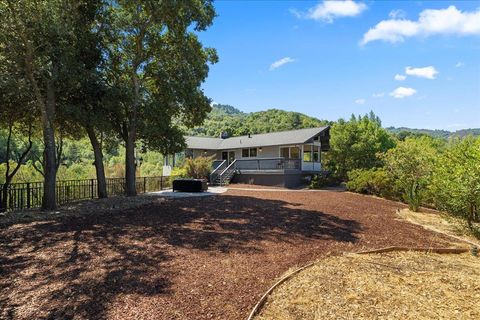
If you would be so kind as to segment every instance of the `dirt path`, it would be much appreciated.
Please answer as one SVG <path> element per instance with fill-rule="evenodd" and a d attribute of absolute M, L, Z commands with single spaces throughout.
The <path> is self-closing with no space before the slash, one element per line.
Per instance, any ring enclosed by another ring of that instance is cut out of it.
<path fill-rule="evenodd" d="M 134 209 L 80 217 L 66 217 L 47 221 L 14 224 L 0 228 L 0 319 L 245 319 L 256 301 L 278 276 L 295 265 L 301 265 L 326 255 L 393 245 L 432 246 L 450 245 L 452 240 L 395 218 L 395 210 L 405 207 L 398 203 L 349 193 L 335 192 L 265 192 L 241 190 L 230 190 L 225 194 L 211 197 L 184 199 L 172 199 Z"/>

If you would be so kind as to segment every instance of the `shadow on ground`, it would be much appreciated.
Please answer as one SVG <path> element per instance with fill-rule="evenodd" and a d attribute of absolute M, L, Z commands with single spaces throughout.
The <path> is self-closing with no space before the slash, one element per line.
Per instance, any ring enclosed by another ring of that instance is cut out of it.
<path fill-rule="evenodd" d="M 87 215 L 79 217 L 64 217 L 53 220 L 6 226 L 0 230 L 0 310 L 0 319 L 71 319 L 75 318 L 94 319 L 104 319 L 108 317 L 109 304 L 119 296 L 125 295 L 162 297 L 173 295 L 172 283 L 182 268 L 182 257 L 179 252 L 198 250 L 221 254 L 242 253 L 246 254 L 262 252 L 261 242 L 266 241 L 332 240 L 340 242 L 356 242 L 360 226 L 355 220 L 346 220 L 327 213 L 302 209 L 299 204 L 276 200 L 265 200 L 251 197 L 224 195 L 214 197 L 183 199 L 170 199 L 160 204 L 148 205 L 135 209 Z"/>

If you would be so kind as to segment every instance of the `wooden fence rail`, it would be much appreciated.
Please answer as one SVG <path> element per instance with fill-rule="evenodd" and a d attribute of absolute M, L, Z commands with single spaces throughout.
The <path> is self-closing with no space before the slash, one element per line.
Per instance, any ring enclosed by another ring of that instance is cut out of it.
<path fill-rule="evenodd" d="M 9 186 L 7 195 L 6 208 L 0 208 L 0 211 L 14 211 L 33 208 L 40 208 L 42 204 L 43 192 L 43 182 L 28 182 L 26 183 L 14 183 Z M 97 179 L 84 179 L 82 180 L 65 180 L 57 181 L 56 190 L 57 203 L 61 205 L 66 203 L 80 200 L 93 199 L 98 198 L 97 187 Z M 137 193 L 142 193 L 158 191 L 170 188 L 175 177 L 159 176 L 153 177 L 136 177 L 136 187 Z M 108 196 L 115 196 L 125 194 L 125 178 L 107 178 L 106 183 Z M 2 203 L 2 192 L 0 192 L 0 203 Z"/>

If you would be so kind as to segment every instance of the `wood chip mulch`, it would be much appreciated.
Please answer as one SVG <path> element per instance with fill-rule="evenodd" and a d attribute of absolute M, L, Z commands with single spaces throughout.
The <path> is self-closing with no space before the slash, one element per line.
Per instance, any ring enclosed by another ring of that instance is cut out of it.
<path fill-rule="evenodd" d="M 326 256 L 388 246 L 453 246 L 450 238 L 397 219 L 394 211 L 405 207 L 400 203 L 344 192 L 325 191 L 319 192 L 281 192 L 246 190 L 230 190 L 225 194 L 209 197 L 174 199 L 166 199 L 127 209 L 105 210 L 88 207 L 84 214 L 59 216 L 47 220 L 14 222 L 0 226 L 0 319 L 246 319 L 251 309 L 259 298 L 286 270 Z"/>

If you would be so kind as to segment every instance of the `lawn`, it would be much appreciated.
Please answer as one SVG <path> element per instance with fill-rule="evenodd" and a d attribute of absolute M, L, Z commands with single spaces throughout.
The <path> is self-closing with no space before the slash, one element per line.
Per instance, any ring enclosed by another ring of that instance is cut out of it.
<path fill-rule="evenodd" d="M 256 302 L 275 280 L 287 270 L 327 256 L 394 245 L 411 246 L 452 246 L 450 238 L 398 219 L 394 211 L 406 207 L 399 203 L 346 192 L 328 191 L 275 191 L 231 190 L 224 194 L 205 198 L 170 199 L 126 209 L 87 209 L 96 211 L 25 222 L 6 222 L 0 228 L 0 319 L 245 319 Z"/>

